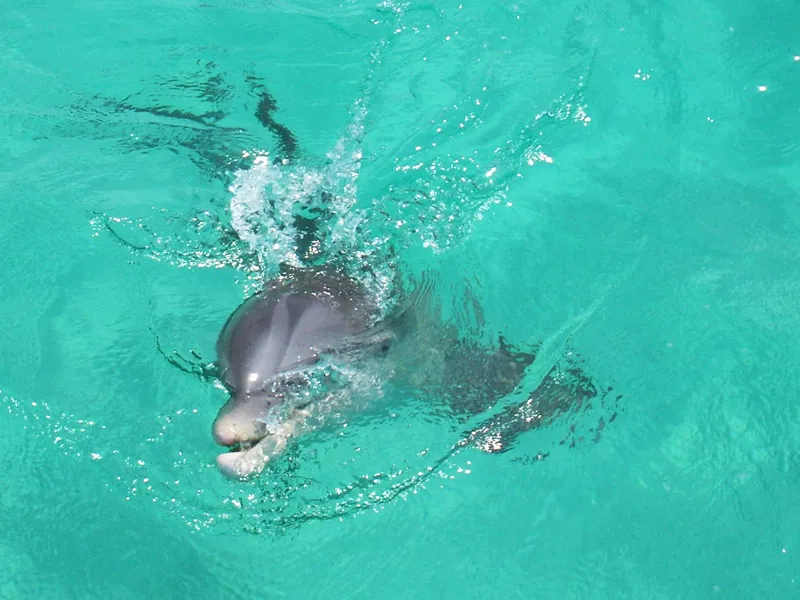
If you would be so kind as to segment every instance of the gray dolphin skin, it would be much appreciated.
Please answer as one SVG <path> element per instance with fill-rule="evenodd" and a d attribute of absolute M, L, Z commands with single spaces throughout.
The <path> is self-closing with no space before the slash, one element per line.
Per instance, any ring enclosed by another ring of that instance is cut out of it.
<path fill-rule="evenodd" d="M 397 377 L 447 403 L 456 415 L 480 415 L 500 398 L 514 391 L 536 355 L 513 349 L 501 339 L 499 349 L 467 343 L 441 327 L 423 307 L 426 290 L 410 295 L 390 317 L 378 321 L 378 311 L 361 283 L 335 270 L 286 267 L 275 281 L 240 305 L 224 324 L 217 343 L 217 374 L 231 395 L 212 424 L 215 442 L 230 449 L 216 458 L 220 472 L 231 479 L 243 479 L 260 473 L 270 460 L 282 453 L 293 438 L 301 434 L 314 404 L 322 398 L 293 393 L 308 388 L 310 370 L 326 355 L 349 361 L 378 356 L 385 360 L 387 351 L 394 351 L 390 371 Z M 568 363 L 553 366 L 536 389 L 521 402 L 510 405 L 468 433 L 469 442 L 479 449 L 491 453 L 505 452 L 522 432 L 541 426 L 566 413 L 591 405 L 593 398 L 603 403 L 611 388 L 600 392 L 580 368 Z M 347 394 L 345 387 L 328 395 L 337 403 Z M 601 417 L 596 434 L 605 426 Z"/>
<path fill-rule="evenodd" d="M 248 299 L 233 312 L 222 329 L 217 342 L 217 363 L 219 376 L 230 394 L 230 398 L 220 411 L 213 425 L 213 437 L 218 444 L 237 449 L 218 456 L 217 463 L 222 473 L 231 478 L 243 478 L 261 471 L 271 457 L 281 452 L 307 415 L 301 407 L 288 409 L 276 429 L 268 430 L 267 419 L 271 412 L 283 408 L 291 385 L 303 384 L 305 371 L 326 354 L 340 354 L 373 346 L 386 349 L 391 337 L 378 326 L 370 327 L 377 310 L 359 282 L 341 273 L 319 269 L 284 269 L 281 277 L 269 284 L 266 289 Z"/>

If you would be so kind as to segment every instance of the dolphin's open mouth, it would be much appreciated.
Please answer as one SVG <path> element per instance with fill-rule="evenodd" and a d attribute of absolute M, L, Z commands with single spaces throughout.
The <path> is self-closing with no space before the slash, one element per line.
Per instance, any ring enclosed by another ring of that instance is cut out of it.
<path fill-rule="evenodd" d="M 226 476 L 233 479 L 242 479 L 261 471 L 263 467 L 269 459 L 269 451 L 272 445 L 269 440 L 273 433 L 269 430 L 264 422 L 245 411 L 239 411 L 234 405 L 233 410 L 229 410 L 222 413 L 214 423 L 213 434 L 216 442 L 226 449 L 217 456 L 217 464 L 222 473 Z M 238 409 L 246 409 L 248 405 L 240 405 Z"/>
<path fill-rule="evenodd" d="M 244 479 L 261 471 L 270 458 L 264 451 L 262 442 L 271 436 L 267 435 L 257 439 L 241 440 L 227 446 L 225 451 L 217 456 L 217 464 L 222 474 L 231 479 Z"/>
<path fill-rule="evenodd" d="M 217 456 L 217 465 L 221 472 L 226 476 L 233 479 L 245 479 L 253 475 L 260 473 L 269 462 L 284 452 L 291 439 L 297 435 L 309 413 L 302 409 L 293 409 L 285 418 L 269 427 L 261 421 L 257 422 L 247 436 L 242 435 L 243 427 L 238 429 L 238 435 L 225 444 L 227 451 Z"/>
<path fill-rule="evenodd" d="M 227 452 L 244 452 L 253 448 L 262 438 L 257 439 L 237 442 L 227 447 Z"/>
<path fill-rule="evenodd" d="M 240 441 L 227 447 L 227 452 L 217 455 L 217 466 L 226 477 L 233 479 L 245 479 L 262 471 L 269 461 L 283 452 L 289 440 L 295 432 L 296 424 L 287 422 L 274 432 L 269 432 L 260 439 L 254 440 Z"/>
<path fill-rule="evenodd" d="M 268 389 L 252 394 L 233 394 L 216 418 L 212 430 L 214 440 L 226 450 L 217 456 L 217 463 L 221 471 L 227 476 L 238 479 L 260 472 L 269 461 L 283 452 L 297 426 L 296 421 L 305 413 L 305 409 L 312 401 L 304 384 L 308 384 L 310 377 L 308 373 L 289 373 L 276 379 Z"/>

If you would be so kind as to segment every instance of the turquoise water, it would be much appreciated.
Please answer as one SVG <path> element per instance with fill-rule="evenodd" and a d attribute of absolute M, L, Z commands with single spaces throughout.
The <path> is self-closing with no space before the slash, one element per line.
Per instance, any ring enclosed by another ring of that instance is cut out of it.
<path fill-rule="evenodd" d="M 800 9 L 790 3 L 657 2 L 474 3 L 350 2 L 42 2 L 3 4 L 0 173 L 4 195 L 0 359 L 0 447 L 4 476 L 0 497 L 0 598 L 800 598 L 800 469 L 798 257 L 800 253 L 800 43 L 796 33 Z M 212 357 L 215 337 L 228 314 L 293 252 L 287 214 L 294 202 L 324 190 L 331 195 L 331 249 L 346 257 L 348 268 L 371 267 L 366 282 L 384 305 L 392 302 L 391 274 L 434 273 L 449 322 L 469 338 L 541 347 L 517 392 L 467 420 L 399 392 L 359 415 L 343 415 L 325 430 L 303 439 L 256 482 L 229 482 L 218 475 L 210 426 L 225 397 L 221 390 L 172 366 L 159 350 Z M 462 441 L 468 428 L 521 401 L 564 356 L 573 357 L 598 389 L 595 401 L 521 435 L 505 454 L 487 454 Z M 278 138 L 255 117 L 265 88 L 279 105 L 273 119 L 294 132 L 298 159 L 283 167 L 253 159 L 280 154 Z"/>

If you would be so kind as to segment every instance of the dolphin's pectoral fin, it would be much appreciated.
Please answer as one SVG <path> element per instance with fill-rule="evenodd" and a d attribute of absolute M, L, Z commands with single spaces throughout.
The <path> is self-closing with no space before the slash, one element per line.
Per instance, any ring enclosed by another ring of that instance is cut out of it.
<path fill-rule="evenodd" d="M 173 349 L 171 355 L 166 353 L 161 345 L 157 336 L 156 339 L 156 346 L 158 351 L 166 361 L 183 372 L 194 376 L 206 381 L 217 379 L 219 374 L 216 363 L 206 363 L 203 359 L 201 355 L 194 350 L 189 350 L 193 358 L 186 358 Z"/>
<path fill-rule="evenodd" d="M 564 367 L 557 365 L 551 369 L 537 388 L 523 402 L 511 405 L 468 434 L 467 441 L 482 451 L 489 453 L 504 453 L 511 449 L 524 432 L 550 425 L 560 417 L 569 414 L 576 415 L 591 408 L 594 400 L 598 399 L 601 406 L 606 409 L 605 400 L 612 391 L 612 387 L 600 392 L 591 380 L 575 364 Z M 576 431 L 577 424 L 573 422 L 569 425 L 568 432 L 557 444 L 573 447 L 584 437 Z M 597 428 L 590 428 L 588 433 L 593 433 L 593 441 L 598 441 L 601 431 L 606 423 L 605 416 L 600 416 Z M 548 453 L 537 454 L 537 461 L 545 458 Z M 616 416 L 615 411 L 607 421 L 612 422 Z M 617 395 L 615 402 L 620 399 Z"/>

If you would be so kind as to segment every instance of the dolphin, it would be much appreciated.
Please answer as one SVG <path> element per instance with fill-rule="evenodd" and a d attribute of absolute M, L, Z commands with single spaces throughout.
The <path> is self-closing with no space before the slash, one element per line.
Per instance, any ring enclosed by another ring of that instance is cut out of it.
<path fill-rule="evenodd" d="M 358 365 L 368 358 L 386 360 L 390 350 L 397 347 L 389 371 L 400 380 L 445 401 L 456 415 L 475 416 L 492 407 L 496 400 L 514 391 L 522 380 L 525 370 L 535 359 L 535 353 L 513 349 L 501 337 L 499 350 L 462 340 L 446 328 L 438 327 L 422 308 L 431 290 L 424 285 L 407 297 L 389 317 L 379 319 L 379 310 L 362 284 L 341 272 L 321 267 L 282 267 L 281 275 L 261 291 L 243 302 L 227 319 L 217 340 L 217 375 L 231 395 L 212 424 L 213 440 L 230 450 L 217 456 L 218 469 L 229 479 L 246 479 L 261 472 L 268 462 L 282 453 L 293 438 L 302 434 L 313 407 L 325 395 L 335 403 L 343 400 L 348 388 L 334 385 L 308 393 L 315 368 L 325 357 Z M 546 374 L 539 386 L 522 402 L 510 405 L 468 433 L 467 440 L 479 449 L 489 453 L 505 452 L 518 435 L 588 403 L 599 394 L 590 379 L 575 367 L 562 368 L 556 365 Z"/>

